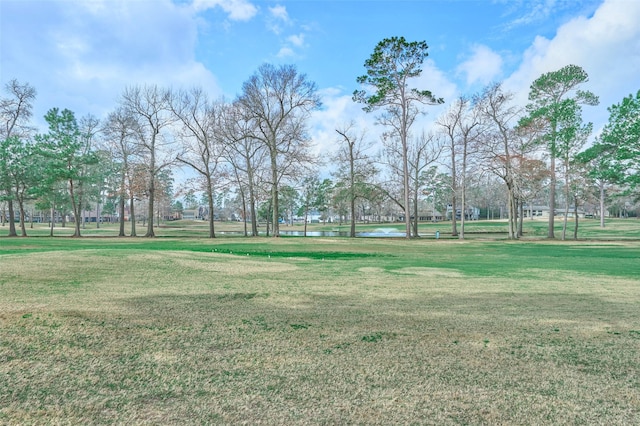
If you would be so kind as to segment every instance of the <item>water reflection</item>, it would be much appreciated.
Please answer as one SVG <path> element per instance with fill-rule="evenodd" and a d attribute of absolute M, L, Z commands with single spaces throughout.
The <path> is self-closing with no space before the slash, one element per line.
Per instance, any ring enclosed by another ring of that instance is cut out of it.
<path fill-rule="evenodd" d="M 382 228 L 367 232 L 356 232 L 356 237 L 405 237 L 405 232 L 399 232 L 393 228 Z M 345 231 L 307 231 L 306 236 L 309 237 L 349 237 L 349 232 Z M 289 236 L 304 236 L 304 231 L 299 231 L 283 230 L 281 229 L 279 234 Z"/>
<path fill-rule="evenodd" d="M 405 232 L 400 232 L 394 228 L 378 228 L 373 231 L 361 232 L 356 232 L 356 237 L 364 237 L 381 238 L 388 237 L 401 238 L 405 237 Z M 349 231 L 307 231 L 306 236 L 309 237 L 349 237 Z M 304 231 L 280 229 L 280 235 L 285 236 L 291 236 L 304 237 L 305 235 Z M 218 234 L 223 235 L 243 235 L 244 231 L 219 231 Z M 266 236 L 266 232 L 258 232 L 262 236 Z"/>

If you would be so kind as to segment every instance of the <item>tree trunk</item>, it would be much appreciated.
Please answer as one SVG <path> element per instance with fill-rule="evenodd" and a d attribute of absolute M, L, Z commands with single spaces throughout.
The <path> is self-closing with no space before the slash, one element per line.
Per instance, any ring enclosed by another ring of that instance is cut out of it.
<path fill-rule="evenodd" d="M 243 211 L 243 225 L 244 237 L 248 237 L 247 219 L 246 221 L 247 215 L 247 210 L 246 199 L 245 190 L 240 185 L 240 192 Z"/>
<path fill-rule="evenodd" d="M 100 227 L 101 220 L 100 207 L 100 201 L 99 199 L 96 203 L 96 228 L 99 229 Z M 100 199 L 100 195 L 101 195 L 100 193 L 99 197 Z"/>
<path fill-rule="evenodd" d="M 154 221 L 155 181 L 155 149 L 151 150 L 150 151 L 149 178 L 150 178 L 149 186 L 148 213 L 148 218 L 147 231 L 145 236 L 150 238 L 155 237 L 154 228 Z M 152 144 L 155 148 L 155 135 L 154 133 Z"/>
<path fill-rule="evenodd" d="M 119 232 L 118 236 L 120 237 L 124 237 L 125 235 L 125 224 L 124 220 L 125 214 L 125 202 L 124 193 L 121 193 L 119 201 L 119 213 L 120 219 L 119 228 Z"/>
<path fill-rule="evenodd" d="M 214 219 L 214 213 L 213 186 L 212 180 L 210 175 L 207 175 L 207 194 L 208 198 L 209 216 L 209 238 L 215 238 Z"/>
<path fill-rule="evenodd" d="M 271 191 L 272 203 L 272 221 L 273 231 L 272 233 L 273 237 L 279 237 L 279 220 L 278 213 L 279 209 L 278 190 L 278 180 L 277 155 L 275 141 L 273 141 L 273 147 L 270 147 L 271 153 L 271 163 L 272 185 Z"/>
<path fill-rule="evenodd" d="M 351 218 L 350 229 L 350 237 L 355 237 L 356 235 L 356 210 L 355 201 L 355 197 L 352 193 L 350 203 Z"/>
<path fill-rule="evenodd" d="M 137 236 L 136 229 L 136 219 L 134 207 L 134 198 L 133 193 L 130 197 L 130 211 L 131 231 L 130 235 L 131 237 L 135 237 Z"/>
<path fill-rule="evenodd" d="M 568 218 L 569 206 L 569 202 L 567 199 L 565 202 L 564 211 L 563 224 L 561 238 L 564 241 L 566 238 L 566 233 Z"/>
<path fill-rule="evenodd" d="M 247 177 L 248 181 L 249 199 L 249 203 L 251 218 L 251 235 L 255 237 L 258 236 L 258 218 L 256 212 L 255 192 L 254 185 L 254 178 L 252 166 L 249 158 L 246 156 Z"/>
<path fill-rule="evenodd" d="M 73 213 L 74 217 L 74 232 L 73 237 L 80 237 L 81 235 L 80 227 L 81 215 L 81 207 L 80 203 L 76 199 L 76 195 L 74 192 L 74 187 L 73 180 L 69 178 L 69 190 L 72 208 Z"/>
<path fill-rule="evenodd" d="M 464 167 L 463 169 L 463 179 L 461 195 L 461 223 L 459 237 L 460 240 L 464 240 L 465 236 L 464 233 L 465 229 L 466 211 L 466 193 L 464 171 Z"/>
<path fill-rule="evenodd" d="M 349 165 L 350 169 L 349 174 L 350 186 L 349 190 L 351 219 L 349 236 L 353 238 L 356 234 L 355 205 L 356 196 L 355 191 L 355 180 L 354 147 L 355 142 L 351 142 L 345 135 L 345 139 L 346 139 L 349 146 Z M 340 221 L 341 223 L 341 215 L 339 215 Z"/>
<path fill-rule="evenodd" d="M 23 201 L 21 200 L 25 199 L 21 197 L 17 197 L 19 210 L 20 210 L 19 215 L 20 221 L 21 235 L 22 237 L 26 237 L 27 235 L 25 221 L 25 215 Z"/>
<path fill-rule="evenodd" d="M 52 203 L 51 210 L 51 215 L 50 213 L 51 218 L 50 223 L 50 237 L 53 237 L 54 228 L 55 214 L 55 208 L 53 204 Z"/>
<path fill-rule="evenodd" d="M 555 158 L 554 149 L 552 149 L 550 160 L 550 184 L 549 207 L 548 232 L 548 239 L 555 239 L 554 229 L 555 209 L 555 201 L 556 181 Z"/>
<path fill-rule="evenodd" d="M 523 232 L 524 212 L 524 201 L 519 199 L 518 204 L 518 237 L 522 237 L 523 236 Z"/>
<path fill-rule="evenodd" d="M 418 206 L 417 187 L 415 193 L 414 191 L 413 206 L 413 214 L 414 218 L 412 222 L 413 224 L 413 236 L 415 237 L 419 237 L 418 228 Z"/>
<path fill-rule="evenodd" d="M 148 210 L 147 218 L 142 220 L 148 219 L 147 226 L 147 230 L 144 236 L 151 238 L 155 237 L 154 226 L 154 213 L 155 215 L 154 206 L 154 200 L 155 184 L 151 184 L 149 189 Z M 144 227 L 144 222 L 143 225 Z"/>
<path fill-rule="evenodd" d="M 604 210 L 605 206 L 605 195 L 604 182 L 601 181 L 599 185 L 600 195 L 599 199 L 600 205 L 600 226 L 601 228 L 605 228 Z"/>
<path fill-rule="evenodd" d="M 574 217 L 575 221 L 574 228 L 573 239 L 576 240 L 578 239 L 578 228 L 579 224 L 578 207 L 578 200 L 577 195 L 574 200 Z"/>
<path fill-rule="evenodd" d="M 408 119 L 408 107 L 405 99 L 404 88 L 401 95 L 402 99 L 401 106 L 402 110 L 401 112 L 400 133 L 400 138 L 402 146 L 403 186 L 404 193 L 403 195 L 405 230 L 405 238 L 411 238 L 411 216 L 409 182 L 408 148 L 408 130 L 409 126 Z"/>
<path fill-rule="evenodd" d="M 452 218 L 451 216 L 452 224 L 452 236 L 458 236 L 457 223 L 456 215 L 457 205 L 457 201 L 455 193 L 455 188 L 454 191 L 451 201 L 452 201 Z"/>
<path fill-rule="evenodd" d="M 9 232 L 8 236 L 13 237 L 17 236 L 17 234 L 15 224 L 15 214 L 14 210 L 13 201 L 14 200 L 10 199 L 8 201 L 8 206 L 9 216 L 8 220 L 9 224 Z"/>
<path fill-rule="evenodd" d="M 259 236 L 258 229 L 258 220 L 256 210 L 255 201 L 255 197 L 253 194 L 251 188 L 250 190 L 250 200 L 249 200 L 251 219 L 251 235 L 255 237 Z"/>
<path fill-rule="evenodd" d="M 513 183 L 509 182 L 507 186 L 508 198 L 507 202 L 508 218 L 508 239 L 517 239 L 517 215 L 516 198 L 514 194 Z"/>
<path fill-rule="evenodd" d="M 123 167 L 123 171 L 121 175 L 120 195 L 119 202 L 119 214 L 120 218 L 119 227 L 119 232 L 118 237 L 125 237 L 125 223 L 124 219 L 125 215 L 125 211 L 126 179 L 126 173 L 127 167 L 126 156 L 125 158 L 125 162 Z"/>
<path fill-rule="evenodd" d="M 566 232 L 567 228 L 568 216 L 570 206 L 569 195 L 569 186 L 568 169 L 569 168 L 565 167 L 565 176 L 567 176 L 565 183 L 565 188 L 564 213 L 562 233 L 562 240 L 564 241 L 566 238 Z"/>
<path fill-rule="evenodd" d="M 266 237 L 269 237 L 270 235 L 270 221 L 269 214 L 266 219 Z"/>
<path fill-rule="evenodd" d="M 463 149 L 462 164 L 461 191 L 461 228 L 459 238 L 460 240 L 464 240 L 465 236 L 466 209 L 467 205 L 466 195 L 467 173 L 468 146 L 467 133 L 465 133 Z"/>

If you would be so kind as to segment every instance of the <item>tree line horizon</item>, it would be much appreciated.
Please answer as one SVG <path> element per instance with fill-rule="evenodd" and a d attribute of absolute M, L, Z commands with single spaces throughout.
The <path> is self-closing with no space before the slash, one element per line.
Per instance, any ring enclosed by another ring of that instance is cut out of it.
<path fill-rule="evenodd" d="M 531 83 L 527 106 L 515 105 L 513 93 L 504 90 L 501 83 L 492 83 L 473 96 L 462 96 L 449 102 L 449 108 L 435 120 L 434 131 L 415 130 L 412 126 L 428 106 L 442 104 L 446 101 L 425 88 L 414 88 L 411 83 L 422 74 L 421 66 L 428 55 L 426 41 L 409 42 L 404 37 L 383 38 L 364 64 L 366 74 L 355 78 L 360 87 L 353 92 L 353 101 L 362 104 L 365 112 L 375 114 L 375 123 L 383 128 L 380 153 L 370 153 L 374 142 L 352 120 L 335 128 L 336 152 L 324 160 L 312 153 L 313 144 L 307 124 L 313 111 L 322 106 L 316 85 L 292 65 L 264 64 L 243 83 L 241 93 L 232 101 L 214 100 L 199 86 L 190 89 L 163 88 L 156 85 L 128 85 L 121 93 L 116 108 L 101 120 L 89 114 L 77 119 L 73 111 L 52 107 L 45 116 L 48 132 L 39 134 L 30 122 L 37 89 L 15 79 L 5 83 L 5 96 L 0 99 L 0 212 L 8 209 L 9 236 L 17 236 L 16 210 L 22 236 L 25 236 L 26 203 L 51 212 L 51 235 L 53 235 L 54 216 L 71 214 L 74 219 L 74 236 L 81 236 L 80 219 L 91 203 L 98 206 L 110 200 L 120 220 L 119 236 L 125 236 L 125 205 L 129 204 L 130 236 L 136 236 L 136 200 L 146 201 L 146 237 L 154 237 L 154 216 L 161 196 L 170 200 L 178 195 L 172 189 L 172 167 L 188 166 L 196 176 L 183 189 L 187 194 L 200 193 L 208 206 L 209 237 L 215 237 L 216 200 L 221 194 L 234 194 L 245 223 L 245 235 L 258 236 L 258 216 L 265 216 L 272 235 L 279 236 L 279 222 L 285 211 L 296 209 L 306 217 L 310 209 L 331 210 L 350 222 L 350 236 L 355 236 L 356 202 L 371 206 L 394 205 L 404 223 L 407 238 L 418 236 L 419 207 L 428 198 L 434 216 L 438 203 L 451 205 L 451 235 L 464 239 L 465 213 L 458 224 L 455 212 L 470 206 L 470 198 L 492 197 L 507 209 L 509 240 L 521 237 L 525 205 L 546 198 L 549 208 L 548 238 L 554 238 L 555 210 L 563 209 L 562 239 L 566 239 L 568 215 L 574 214 L 573 238 L 578 238 L 578 210 L 586 202 L 597 204 L 602 227 L 607 204 L 618 198 L 638 202 L 637 185 L 640 183 L 640 90 L 609 107 L 609 121 L 600 135 L 591 141 L 593 123 L 583 123 L 582 108 L 600 103 L 595 94 L 582 89 L 589 76 L 581 67 L 572 64 L 546 73 Z M 320 170 L 329 161 L 333 168 L 331 179 L 320 179 Z M 502 194 L 486 195 L 499 184 Z"/>

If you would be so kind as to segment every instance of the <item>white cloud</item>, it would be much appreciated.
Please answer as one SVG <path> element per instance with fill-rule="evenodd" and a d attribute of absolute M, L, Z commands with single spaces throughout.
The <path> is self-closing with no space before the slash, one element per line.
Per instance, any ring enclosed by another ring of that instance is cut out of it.
<path fill-rule="evenodd" d="M 305 37 L 303 33 L 296 35 L 292 35 L 287 38 L 287 41 L 291 43 L 293 45 L 297 47 L 302 47 L 304 44 L 304 39 Z"/>
<path fill-rule="evenodd" d="M 278 5 L 273 7 L 269 7 L 269 11 L 272 17 L 283 22 L 289 22 L 289 18 L 288 13 L 285 7 L 281 5 Z"/>
<path fill-rule="evenodd" d="M 346 94 L 342 89 L 333 87 L 318 91 L 322 101 L 322 109 L 315 111 L 312 115 L 310 123 L 312 138 L 315 144 L 315 153 L 322 158 L 327 159 L 337 150 L 337 144 L 338 136 L 335 129 L 342 127 L 346 124 L 353 120 L 356 126 L 358 133 L 362 130 L 366 130 L 368 140 L 379 141 L 379 136 L 383 129 L 379 126 L 375 126 L 375 114 L 367 114 L 362 109 L 362 104 L 353 102 L 351 94 Z"/>
<path fill-rule="evenodd" d="M 477 44 L 471 47 L 472 53 L 469 59 L 462 63 L 457 68 L 457 72 L 466 75 L 466 81 L 468 85 L 479 83 L 485 85 L 491 82 L 500 76 L 502 70 L 503 60 L 501 56 L 486 46 Z"/>
<path fill-rule="evenodd" d="M 291 23 L 288 13 L 285 7 L 281 5 L 276 5 L 276 6 L 268 8 L 269 12 L 269 16 L 267 18 L 267 26 L 269 30 L 276 34 L 280 34 L 283 30 L 282 25 L 290 25 Z"/>
<path fill-rule="evenodd" d="M 253 18 L 258 13 L 258 8 L 250 2 L 245 0 L 193 0 L 193 7 L 196 12 L 219 7 L 228 14 L 229 19 L 235 21 L 247 21 Z"/>
<path fill-rule="evenodd" d="M 292 58 L 296 56 L 296 49 L 304 47 L 304 34 L 300 34 L 298 35 L 294 35 L 287 37 L 279 51 L 275 57 L 282 58 Z"/>
<path fill-rule="evenodd" d="M 283 58 L 292 57 L 296 54 L 294 52 L 290 47 L 284 46 L 285 47 L 281 47 L 281 48 L 276 56 L 279 58 Z"/>
<path fill-rule="evenodd" d="M 506 22 L 503 26 L 503 30 L 512 30 L 519 27 L 537 25 L 535 26 L 543 25 L 547 22 L 557 20 L 555 19 L 563 20 L 567 17 L 567 13 L 575 13 L 576 9 L 582 10 L 584 13 L 589 14 L 599 6 L 602 0 L 499 0 L 499 2 L 505 4 L 506 10 L 503 17 L 512 17 L 510 21 Z"/>
<path fill-rule="evenodd" d="M 191 7 L 177 5 L 168 0 L 144 1 L 108 1 L 47 2 L 10 2 L 3 6 L 2 35 L 12 34 L 12 43 L 2 41 L 1 56 L 4 78 L 17 78 L 33 85 L 39 92 L 34 108 L 34 118 L 39 119 L 52 107 L 70 108 L 79 115 L 91 113 L 99 117 L 114 107 L 123 88 L 128 85 L 149 83 L 165 86 L 200 85 L 215 95 L 222 93 L 215 78 L 195 57 L 198 23 Z M 46 63 L 46 71 L 41 68 Z M 34 25 L 39 31 L 33 31 Z"/>
<path fill-rule="evenodd" d="M 530 24 L 536 22 L 541 21 L 549 17 L 554 11 L 557 12 L 560 7 L 561 7 L 556 0 L 530 0 L 524 3 L 528 9 L 520 16 L 511 21 L 508 25 L 508 27 L 513 27 Z M 522 4 L 518 5 L 522 7 Z"/>
<path fill-rule="evenodd" d="M 445 72 L 438 68 L 433 60 L 429 59 L 425 61 L 422 67 L 423 71 L 421 75 L 416 81 L 416 87 L 425 90 L 430 90 L 435 98 L 443 98 L 446 104 L 450 103 L 459 96 L 459 90 L 455 83 L 450 80 Z M 428 113 L 431 117 L 433 119 L 442 108 L 439 107 L 430 106 L 426 108 Z"/>
<path fill-rule="evenodd" d="M 553 39 L 537 37 L 531 47 L 524 52 L 522 64 L 505 82 L 505 88 L 515 92 L 520 102 L 526 103 L 529 87 L 532 81 L 544 73 L 557 70 L 569 64 L 581 66 L 589 74 L 590 80 L 584 88 L 592 91 L 601 98 L 601 106 L 596 108 L 585 108 L 585 116 L 598 126 L 598 120 L 606 120 L 607 116 L 606 107 L 621 100 L 625 96 L 638 90 L 640 86 L 640 28 L 640 2 L 624 0 L 605 0 L 591 18 L 577 17 L 560 27 Z M 600 116 L 589 116 L 597 111 Z"/>
<path fill-rule="evenodd" d="M 292 27 L 296 24 L 293 20 L 291 20 L 285 7 L 281 5 L 276 5 L 276 6 L 268 8 L 269 12 L 266 21 L 267 28 L 276 35 L 281 35 L 284 31 L 283 26 Z M 305 46 L 305 33 L 299 33 L 281 37 L 281 48 L 276 56 L 279 58 L 286 58 L 295 57 L 298 51 Z"/>

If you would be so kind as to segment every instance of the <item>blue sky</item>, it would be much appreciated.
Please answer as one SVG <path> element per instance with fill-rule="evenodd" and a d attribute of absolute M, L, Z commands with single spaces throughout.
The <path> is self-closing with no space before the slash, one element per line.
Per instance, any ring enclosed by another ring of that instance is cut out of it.
<path fill-rule="evenodd" d="M 32 84 L 39 91 L 34 114 L 39 120 L 50 107 L 70 108 L 78 117 L 89 113 L 101 118 L 116 106 L 118 96 L 126 85 L 149 83 L 177 87 L 203 86 L 214 97 L 223 95 L 230 99 L 240 92 L 242 83 L 264 62 L 294 64 L 318 85 L 325 106 L 313 118 L 313 136 L 322 152 L 335 138 L 333 128 L 351 118 L 368 127 L 374 120 L 351 102 L 351 94 L 357 87 L 355 78 L 365 72 L 363 64 L 379 41 L 386 37 L 403 36 L 409 40 L 425 40 L 430 47 L 422 78 L 416 83 L 448 101 L 474 93 L 490 82 L 501 80 L 524 106 L 530 83 L 542 73 L 573 63 L 583 67 L 591 77 L 587 88 L 601 97 L 601 105 L 584 113 L 599 130 L 607 119 L 607 107 L 640 88 L 640 0 L 291 0 L 0 0 L 0 79 L 3 84 L 12 78 Z M 441 110 L 431 108 L 427 120 L 434 121 Z"/>

